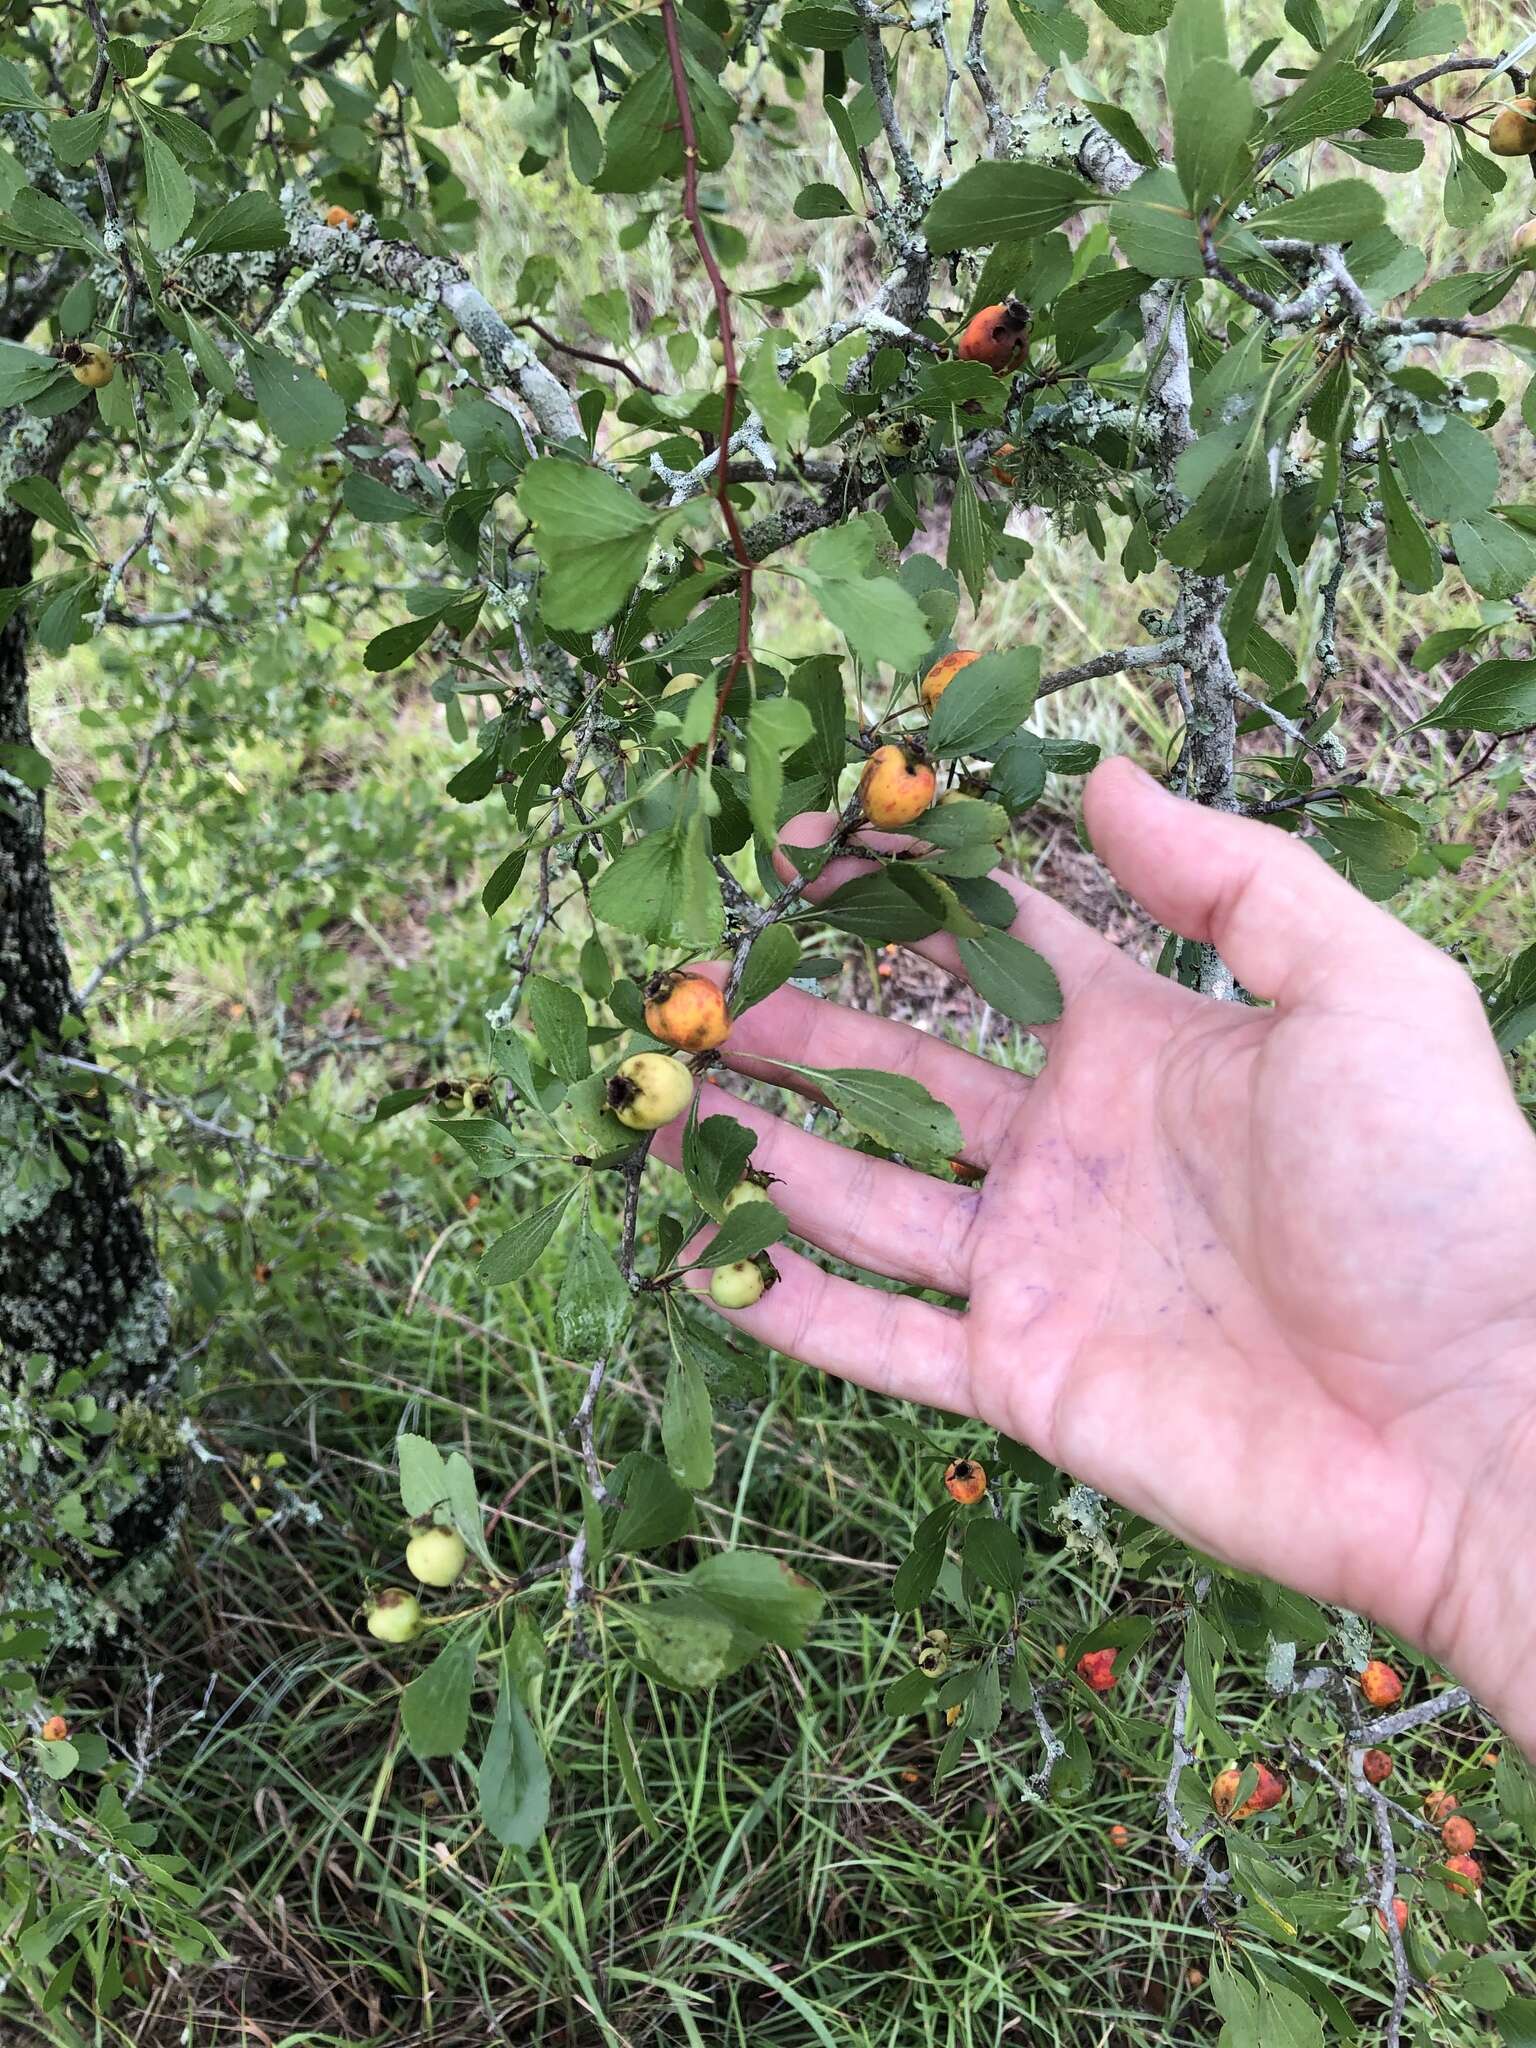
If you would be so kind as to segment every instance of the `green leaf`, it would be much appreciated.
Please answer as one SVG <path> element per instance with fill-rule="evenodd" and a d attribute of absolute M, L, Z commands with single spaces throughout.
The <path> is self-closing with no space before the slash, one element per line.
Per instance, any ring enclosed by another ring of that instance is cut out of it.
<path fill-rule="evenodd" d="M 1377 469 L 1378 488 L 1382 503 L 1389 561 L 1404 591 L 1419 595 L 1437 586 L 1444 574 L 1441 558 L 1413 507 L 1409 504 L 1383 441 L 1380 446 Z"/>
<path fill-rule="evenodd" d="M 795 218 L 806 220 L 820 220 L 854 216 L 855 209 L 838 187 L 822 181 L 815 181 L 801 188 L 791 205 Z"/>
<path fill-rule="evenodd" d="M 189 254 L 238 253 L 281 249 L 287 245 L 288 233 L 282 210 L 277 203 L 262 193 L 248 192 L 239 195 L 218 208 L 206 218 L 193 237 Z"/>
<path fill-rule="evenodd" d="M 241 41 L 269 23 L 268 7 L 257 0 L 205 0 L 191 23 L 191 31 L 203 41 L 218 44 L 228 44 Z"/>
<path fill-rule="evenodd" d="M 527 1155 L 512 1134 L 496 1118 L 459 1116 L 441 1121 L 438 1127 L 450 1135 L 486 1177 L 495 1177 L 510 1171 Z"/>
<path fill-rule="evenodd" d="M 816 1586 L 768 1552 L 744 1549 L 712 1552 L 688 1571 L 686 1584 L 735 1623 L 760 1638 L 790 1650 L 800 1650 L 823 1612 L 823 1596 Z"/>
<path fill-rule="evenodd" d="M 666 1466 L 650 1455 L 636 1454 L 623 1463 L 623 1502 L 612 1533 L 611 1548 L 620 1553 L 659 1548 L 671 1543 L 693 1524 L 692 1496 L 675 1482 Z"/>
<path fill-rule="evenodd" d="M 665 948 L 714 949 L 725 925 L 719 891 L 701 836 L 681 821 L 625 847 L 597 878 L 591 889 L 591 910 L 599 920 Z"/>
<path fill-rule="evenodd" d="M 245 355 L 257 408 L 277 440 L 297 449 L 316 449 L 331 444 L 346 427 L 346 406 L 326 382 L 275 349 L 250 339 L 245 343 Z"/>
<path fill-rule="evenodd" d="M 1521 731 L 1536 724 L 1536 659 L 1496 659 L 1484 661 L 1459 680 L 1413 728 L 1476 732 L 1492 735 Z"/>
<path fill-rule="evenodd" d="M 669 1465 L 679 1484 L 695 1492 L 707 1488 L 713 1480 L 715 1464 L 710 1394 L 705 1376 L 690 1351 L 675 1343 L 663 1393 L 661 1415 L 662 1440 Z"/>
<path fill-rule="evenodd" d="M 1035 163 L 989 161 L 972 166 L 938 195 L 925 217 L 921 232 L 935 253 L 986 246 L 999 241 L 1030 238 L 1046 234 L 1077 213 L 1100 202 L 1095 190 L 1073 172 Z"/>
<path fill-rule="evenodd" d="M 1247 140 L 1253 124 L 1254 106 L 1250 84 L 1226 60 L 1211 58 L 1197 65 L 1174 108 L 1174 159 L 1182 190 L 1197 212 L 1219 197 L 1228 198 L 1245 179 L 1249 160 Z"/>
<path fill-rule="evenodd" d="M 531 978 L 527 990 L 531 1022 L 549 1066 L 562 1079 L 568 1082 L 583 1080 L 592 1070 L 586 1009 L 579 995 L 567 985 L 540 974 Z"/>
<path fill-rule="evenodd" d="M 1027 646 L 984 655 L 959 671 L 947 685 L 936 706 L 926 738 L 930 750 L 943 759 L 970 754 L 989 755 L 1016 732 L 1033 708 L 1041 670 L 1041 657 L 1038 647 Z"/>
<path fill-rule="evenodd" d="M 1021 1025 L 1032 1026 L 1058 1019 L 1062 1011 L 1062 997 L 1058 979 L 1047 961 L 1030 947 L 1005 932 L 992 931 L 976 938 L 959 938 L 956 943 L 963 971 L 981 998 Z"/>
<path fill-rule="evenodd" d="M 479 1808 L 490 1834 L 504 1846 L 526 1850 L 532 1847 L 543 1831 L 548 1816 L 550 1788 L 548 1768 L 534 1732 L 517 1694 L 509 1666 L 504 1658 L 496 1711 L 478 1774 Z"/>
<path fill-rule="evenodd" d="M 473 1468 L 462 1452 L 450 1452 L 446 1462 L 449 1505 L 454 1526 L 471 1552 L 489 1569 L 491 1562 L 484 1534 L 484 1518 Z"/>
<path fill-rule="evenodd" d="M 1248 225 L 1258 236 L 1283 236 L 1316 243 L 1345 242 L 1366 234 L 1384 223 L 1384 202 L 1378 189 L 1360 179 L 1333 179 L 1294 199 L 1286 201 L 1257 215 Z"/>
<path fill-rule="evenodd" d="M 805 1069 L 832 1107 L 858 1129 L 894 1151 L 914 1159 L 949 1159 L 962 1150 L 962 1133 L 953 1112 L 910 1077 L 860 1069 Z"/>
<path fill-rule="evenodd" d="M 25 186 L 16 194 L 0 227 L 0 243 L 26 250 L 65 248 L 92 255 L 104 253 L 92 228 L 68 207 L 29 186 Z"/>
<path fill-rule="evenodd" d="M 485 1286 L 498 1287 L 521 1280 L 535 1265 L 552 1240 L 574 1192 L 574 1188 L 520 1221 L 490 1244 L 477 1266 L 477 1277 Z"/>
<path fill-rule="evenodd" d="M 42 791 L 51 784 L 53 773 L 52 764 L 39 750 L 27 744 L 16 742 L 0 742 L 0 773 L 11 777 L 30 790 Z"/>
<path fill-rule="evenodd" d="M 1290 148 L 1358 127 L 1373 119 L 1377 110 L 1371 79 L 1361 70 L 1325 58 L 1271 116 L 1270 138 Z"/>
<path fill-rule="evenodd" d="M 13 343 L 0 343 L 0 407 L 10 408 L 40 395 L 70 375 L 66 366 L 56 357 Z"/>
<path fill-rule="evenodd" d="M 162 254 L 182 238 L 190 223 L 195 204 L 195 194 L 192 184 L 173 151 L 141 122 L 140 131 L 146 186 L 146 226 L 151 248 Z"/>
<path fill-rule="evenodd" d="M 694 1108 L 685 1125 L 682 1150 L 682 1164 L 689 1188 L 701 1207 L 718 1220 L 725 1198 L 740 1183 L 756 1143 L 756 1133 L 729 1115 L 699 1115 L 699 1098 L 695 1098 Z"/>
<path fill-rule="evenodd" d="M 79 542 L 93 553 L 97 552 L 94 541 L 56 485 L 42 475 L 20 477 L 6 486 L 6 495 L 14 504 Z"/>
<path fill-rule="evenodd" d="M 781 921 L 764 927 L 752 942 L 740 983 L 735 1008 L 738 1015 L 765 998 L 791 978 L 800 964 L 801 951 L 799 941 L 787 923 Z"/>
<path fill-rule="evenodd" d="M 754 704 L 749 722 L 746 746 L 750 813 L 755 831 L 769 847 L 777 842 L 780 803 L 784 783 L 783 760 L 812 737 L 814 724 L 806 707 L 790 697 L 763 698 Z"/>
<path fill-rule="evenodd" d="M 556 1330 L 564 1355 L 582 1361 L 595 1361 L 608 1355 L 633 1315 L 633 1302 L 630 1290 L 605 1242 L 595 1232 L 585 1214 L 564 1272 L 556 1305 Z"/>
<path fill-rule="evenodd" d="M 535 528 L 535 542 L 546 572 L 540 603 L 547 623 L 558 630 L 587 633 L 607 623 L 622 606 L 646 569 L 656 519 L 633 495 L 604 471 L 575 462 L 545 457 L 531 462 L 518 483 L 518 504 Z"/>
<path fill-rule="evenodd" d="M 882 1700 L 882 1711 L 893 1718 L 903 1718 L 924 1710 L 934 1690 L 934 1682 L 920 1670 L 910 1670 L 895 1680 L 888 1688 Z"/>
<path fill-rule="evenodd" d="M 1424 520 L 1464 520 L 1487 511 L 1499 488 L 1499 461 L 1491 439 L 1462 418 L 1452 415 L 1435 434 L 1422 433 L 1394 442 L 1393 449 L 1405 492 Z"/>
<path fill-rule="evenodd" d="M 1527 1842 L 1536 1848 L 1536 1772 L 1508 1744 L 1501 1749 L 1495 1776 L 1495 1796 L 1501 1818 L 1519 1829 Z M 1511 963 L 1509 978 L 1517 993 L 1529 992 L 1529 1001 L 1536 1001 L 1536 944 Z"/>
<path fill-rule="evenodd" d="M 689 1267 L 709 1268 L 753 1258 L 784 1238 L 788 1229 L 787 1218 L 766 1193 L 762 1200 L 741 1203 L 726 1217 L 713 1237 L 689 1254 Z"/>
<path fill-rule="evenodd" d="M 465 1745 L 480 1633 L 477 1629 L 447 1642 L 433 1661 L 406 1685 L 401 1702 L 402 1723 L 407 1741 L 416 1757 L 424 1759 L 454 1755 Z"/>
<path fill-rule="evenodd" d="M 1485 597 L 1500 600 L 1517 596 L 1536 575 L 1536 541 L 1490 510 L 1451 525 L 1451 540 L 1460 570 L 1471 587 Z"/>
<path fill-rule="evenodd" d="M 891 868 L 879 868 L 839 887 L 816 906 L 814 916 L 869 943 L 911 943 L 930 936 L 944 928 L 943 908 L 931 899 L 926 901 L 906 888 Z"/>
<path fill-rule="evenodd" d="M 1133 35 L 1148 35 L 1160 30 L 1168 21 L 1173 11 L 1174 0 L 1095 0 L 1101 11 L 1118 29 Z"/>
<path fill-rule="evenodd" d="M 730 1618 L 709 1603 L 685 1592 L 624 1609 L 646 1663 L 667 1684 L 689 1691 L 710 1685 L 739 1665 L 756 1646 L 756 1638 L 741 1645 Z"/>
<path fill-rule="evenodd" d="M 963 1552 L 965 1567 L 986 1585 L 1011 1598 L 1022 1588 L 1028 1573 L 1027 1561 L 1017 1536 L 1005 1522 L 986 1514 L 976 1514 L 965 1525 Z"/>
<path fill-rule="evenodd" d="M 919 603 L 892 575 L 870 572 L 876 568 L 876 529 L 867 518 L 856 518 L 818 535 L 809 546 L 804 580 L 818 598 L 825 613 L 863 661 L 913 671 L 931 644 L 932 634 Z"/>
<path fill-rule="evenodd" d="M 111 116 L 111 105 L 102 105 L 93 112 L 69 116 L 51 121 L 48 130 L 49 147 L 60 162 L 74 168 L 84 165 L 101 147 Z"/>
<path fill-rule="evenodd" d="M 54 1781 L 63 1781 L 77 1768 L 80 1759 L 79 1750 L 73 1742 L 65 1738 L 48 1741 L 36 1740 L 32 1746 L 33 1755 L 45 1776 Z"/>
<path fill-rule="evenodd" d="M 892 1602 L 898 1611 L 907 1612 L 927 1601 L 936 1585 L 944 1560 L 948 1535 L 956 1510 L 954 1501 L 945 1500 L 929 1513 L 919 1525 L 910 1552 L 899 1567 L 892 1585 Z"/>
<path fill-rule="evenodd" d="M 449 1496 L 446 1467 L 440 1454 L 429 1440 L 405 1431 L 395 1439 L 402 1504 L 407 1515 L 414 1518 L 430 1515 Z"/>

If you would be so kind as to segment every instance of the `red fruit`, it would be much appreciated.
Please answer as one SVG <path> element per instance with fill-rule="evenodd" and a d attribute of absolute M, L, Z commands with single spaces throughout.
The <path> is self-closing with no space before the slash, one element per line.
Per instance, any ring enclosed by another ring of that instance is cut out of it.
<path fill-rule="evenodd" d="M 685 972 L 664 972 L 653 975 L 645 987 L 644 1024 L 652 1036 L 683 1051 L 696 1053 L 715 1049 L 730 1034 L 731 1020 L 723 992 L 706 976 Z"/>
<path fill-rule="evenodd" d="M 1117 1850 L 1123 1850 L 1129 1845 L 1131 1838 L 1129 1829 L 1123 1823 L 1114 1823 L 1108 1830 L 1107 1838 L 1111 1847 Z"/>
<path fill-rule="evenodd" d="M 927 671 L 920 684 L 920 695 L 924 710 L 931 715 L 948 684 L 961 669 L 980 658 L 979 651 L 960 649 L 944 655 Z"/>
<path fill-rule="evenodd" d="M 1368 1783 L 1378 1785 L 1383 1784 L 1393 1771 L 1393 1760 L 1387 1752 L 1377 1747 L 1366 1751 L 1362 1759 L 1362 1772 Z"/>
<path fill-rule="evenodd" d="M 1288 1783 L 1284 1776 L 1262 1763 L 1255 1765 L 1257 1782 L 1252 1792 L 1234 1811 L 1234 1804 L 1243 1773 L 1238 1766 L 1230 1766 L 1219 1773 L 1211 1788 L 1212 1805 L 1219 1816 L 1241 1820 L 1279 1806 L 1288 1798 Z"/>
<path fill-rule="evenodd" d="M 1446 1818 L 1441 1829 L 1441 1838 L 1446 1850 L 1453 1855 L 1465 1855 L 1473 1849 L 1477 1841 L 1477 1831 L 1472 1822 L 1463 1815 L 1454 1814 Z"/>
<path fill-rule="evenodd" d="M 1397 1702 L 1403 1695 L 1403 1681 L 1393 1667 L 1380 1660 L 1369 1660 L 1359 1675 L 1359 1686 L 1367 1703 L 1376 1708 L 1385 1708 Z"/>
<path fill-rule="evenodd" d="M 987 1476 L 984 1468 L 976 1461 L 962 1458 L 952 1461 L 946 1469 L 944 1476 L 945 1485 L 952 1498 L 962 1505 L 970 1505 L 980 1500 L 986 1491 Z"/>
<path fill-rule="evenodd" d="M 1027 359 L 1027 344 L 1030 327 L 1030 311 L 1017 299 L 1011 296 L 1003 302 L 983 308 L 967 324 L 958 342 L 957 353 L 961 360 L 978 361 L 999 373 L 1012 372 Z"/>
<path fill-rule="evenodd" d="M 1482 1869 L 1477 1860 L 1469 1854 L 1454 1854 L 1445 1859 L 1445 1867 L 1448 1872 L 1454 1872 L 1457 1876 L 1447 1879 L 1451 1889 L 1464 1895 L 1471 1896 L 1481 1887 L 1483 1880 Z"/>
<path fill-rule="evenodd" d="M 877 748 L 866 763 L 858 788 L 859 803 L 867 822 L 881 829 L 898 829 L 911 823 L 931 806 L 936 790 L 936 776 L 932 766 L 902 746 L 888 743 Z"/>
<path fill-rule="evenodd" d="M 1392 1903 L 1394 1916 L 1400 1934 L 1405 1930 L 1409 1917 L 1409 1907 L 1407 1901 L 1400 1898 L 1394 1898 Z M 1378 1907 L 1375 1918 L 1384 1934 L 1388 1930 L 1385 1916 Z"/>
<path fill-rule="evenodd" d="M 40 1731 L 41 1739 L 50 1742 L 66 1740 L 69 1734 L 69 1725 L 64 1716 L 56 1714 L 47 1718 L 44 1722 Z"/>
<path fill-rule="evenodd" d="M 1080 1679 L 1093 1691 L 1100 1694 L 1108 1693 L 1116 1682 L 1113 1668 L 1118 1652 L 1117 1648 L 1109 1647 L 1085 1652 L 1078 1658 L 1075 1668 Z"/>
<path fill-rule="evenodd" d="M 1431 1821 L 1438 1823 L 1443 1821 L 1456 1810 L 1458 1802 L 1453 1794 L 1442 1788 L 1426 1793 L 1422 1802 L 1424 1812 Z"/>

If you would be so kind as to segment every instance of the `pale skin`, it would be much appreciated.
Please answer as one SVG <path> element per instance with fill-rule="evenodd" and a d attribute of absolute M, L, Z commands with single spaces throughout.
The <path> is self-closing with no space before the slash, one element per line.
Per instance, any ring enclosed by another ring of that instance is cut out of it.
<path fill-rule="evenodd" d="M 1065 999 L 1033 1081 L 915 1029 L 785 988 L 739 1018 L 723 1053 L 728 1068 L 809 1092 L 773 1059 L 909 1073 L 953 1109 L 985 1183 L 971 1188 L 868 1157 L 737 1099 L 728 1110 L 760 1133 L 753 1162 L 780 1177 L 772 1191 L 799 1238 L 869 1272 L 955 1298 L 954 1308 L 829 1274 L 809 1256 L 776 1246 L 780 1283 L 732 1321 L 781 1352 L 875 1389 L 995 1426 L 1206 1552 L 1373 1617 L 1449 1666 L 1530 1753 L 1536 1745 L 1536 1149 L 1467 974 L 1278 829 L 1186 805 L 1125 761 L 1107 761 L 1089 781 L 1085 816 L 1098 856 L 1161 925 L 1214 945 L 1261 1007 L 1215 1002 L 1152 975 L 1042 894 L 999 872 L 1020 906 L 1013 932 L 1052 961 Z M 797 818 L 785 836 L 802 845 L 826 840 L 832 818 Z M 835 860 L 810 893 L 822 895 L 866 866 Z M 953 942 L 938 936 L 915 949 L 959 974 Z M 682 1121 L 657 1134 L 657 1153 L 676 1164 Z"/>

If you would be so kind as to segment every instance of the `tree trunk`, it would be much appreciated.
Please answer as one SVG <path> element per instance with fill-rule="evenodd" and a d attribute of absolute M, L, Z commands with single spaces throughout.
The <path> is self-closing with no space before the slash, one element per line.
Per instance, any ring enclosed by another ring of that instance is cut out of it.
<path fill-rule="evenodd" d="M 43 797 L 12 772 L 17 756 L 0 750 L 0 1457 L 0 1607 L 48 1611 L 54 1647 L 91 1645 L 121 1630 L 156 1597 L 169 1572 L 169 1538 L 181 1495 L 181 1450 L 175 1422 L 161 1412 L 172 1368 L 168 1296 L 145 1223 L 132 1198 L 124 1157 L 108 1131 L 102 1102 L 67 1085 L 80 1077 L 54 1063 L 54 1053 L 84 1056 L 87 1042 L 74 1000 L 46 865 Z M 30 746 L 24 625 L 19 613 L 0 628 L 0 749 Z M 31 517 L 13 510 L 0 519 L 0 588 L 13 589 L 31 580 Z"/>

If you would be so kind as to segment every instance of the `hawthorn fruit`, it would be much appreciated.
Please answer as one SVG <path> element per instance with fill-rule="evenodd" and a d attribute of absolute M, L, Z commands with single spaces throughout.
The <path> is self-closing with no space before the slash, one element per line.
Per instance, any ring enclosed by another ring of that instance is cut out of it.
<path fill-rule="evenodd" d="M 890 742 L 877 748 L 869 758 L 858 785 L 858 802 L 865 820 L 880 829 L 898 829 L 912 823 L 930 807 L 938 784 L 934 768 L 908 748 Z"/>
<path fill-rule="evenodd" d="M 698 973 L 671 971 L 654 974 L 645 987 L 644 1024 L 652 1036 L 683 1051 L 697 1053 L 715 1049 L 729 1036 L 732 1022 L 723 993 L 710 979 Z"/>
<path fill-rule="evenodd" d="M 1233 1807 L 1244 1771 L 1238 1766 L 1228 1766 L 1218 1774 L 1211 1787 L 1212 1806 L 1221 1817 L 1242 1820 L 1285 1803 L 1289 1789 L 1286 1777 L 1263 1763 L 1255 1765 L 1258 1780 L 1248 1797 L 1239 1806 Z"/>
<path fill-rule="evenodd" d="M 73 342 L 66 344 L 61 357 L 69 366 L 75 381 L 91 389 L 101 389 L 112 382 L 116 374 L 116 365 L 109 351 L 97 344 Z"/>
<path fill-rule="evenodd" d="M 1432 1822 L 1442 1822 L 1456 1810 L 1458 1803 L 1454 1795 L 1447 1790 L 1435 1789 L 1425 1794 L 1422 1803 L 1424 1813 Z"/>
<path fill-rule="evenodd" d="M 1493 155 L 1507 157 L 1536 155 L 1536 100 L 1529 95 L 1516 97 L 1495 115 L 1488 133 L 1488 148 Z"/>
<path fill-rule="evenodd" d="M 1368 1704 L 1376 1708 L 1384 1708 L 1392 1705 L 1402 1697 L 1403 1681 L 1394 1668 L 1382 1660 L 1372 1659 L 1363 1667 L 1358 1680 L 1361 1692 Z"/>
<path fill-rule="evenodd" d="M 985 307 L 975 314 L 963 330 L 957 348 L 960 360 L 981 362 L 999 374 L 1011 373 L 1027 361 L 1027 347 L 1031 321 L 1029 309 L 1011 295 L 1003 302 Z"/>
<path fill-rule="evenodd" d="M 961 649 L 945 654 L 929 670 L 922 679 L 920 693 L 924 710 L 931 716 L 948 684 L 959 671 L 981 657 L 978 651 Z"/>
<path fill-rule="evenodd" d="M 1383 1784 L 1393 1771 L 1393 1760 L 1387 1752 L 1379 1748 L 1373 1748 L 1366 1751 L 1362 1759 L 1361 1771 L 1369 1784 L 1378 1785 Z"/>
<path fill-rule="evenodd" d="M 876 443 L 882 454 L 894 459 L 904 458 L 913 454 L 925 439 L 926 429 L 916 418 L 888 421 L 876 433 Z"/>
<path fill-rule="evenodd" d="M 419 1634 L 423 1625 L 420 1604 L 415 1595 L 398 1588 L 384 1588 L 371 1600 L 366 1611 L 367 1632 L 376 1639 L 390 1645 L 403 1645 Z"/>
<path fill-rule="evenodd" d="M 970 1505 L 979 1501 L 985 1493 L 988 1484 L 986 1470 L 974 1460 L 960 1458 L 950 1462 L 944 1473 L 944 1482 L 946 1489 L 954 1500 L 963 1505 Z"/>
<path fill-rule="evenodd" d="M 351 229 L 357 227 L 357 216 L 346 208 L 338 204 L 333 204 L 325 211 L 324 222 L 328 227 Z"/>
<path fill-rule="evenodd" d="M 1481 1865 L 1472 1855 L 1465 1853 L 1456 1853 L 1445 1858 L 1445 1870 L 1456 1874 L 1446 1879 L 1451 1889 L 1465 1896 L 1471 1896 L 1482 1887 L 1483 1875 Z"/>
<path fill-rule="evenodd" d="M 1516 263 L 1524 264 L 1536 257 L 1536 219 L 1531 219 L 1522 224 L 1511 237 L 1510 250 L 1511 260 Z"/>
<path fill-rule="evenodd" d="M 69 1724 L 63 1715 L 56 1714 L 47 1718 L 42 1725 L 40 1732 L 41 1739 L 48 1742 L 62 1741 L 69 1737 Z"/>
<path fill-rule="evenodd" d="M 742 1310 L 753 1306 L 766 1291 L 767 1282 L 758 1264 L 751 1259 L 725 1263 L 714 1269 L 710 1281 L 710 1295 L 717 1305 L 728 1310 Z"/>
<path fill-rule="evenodd" d="M 457 1530 L 431 1526 L 417 1530 L 408 1543 L 405 1556 L 407 1568 L 420 1583 L 437 1588 L 449 1587 L 458 1579 L 467 1562 L 467 1549 Z"/>
<path fill-rule="evenodd" d="M 1478 1839 L 1475 1825 L 1466 1817 L 1458 1813 L 1447 1816 L 1441 1828 L 1441 1838 L 1446 1850 L 1453 1855 L 1465 1855 L 1473 1849 Z"/>
<path fill-rule="evenodd" d="M 1118 1822 L 1111 1825 L 1107 1832 L 1108 1843 L 1114 1850 L 1123 1850 L 1129 1846 L 1131 1837 L 1128 1827 Z"/>
<path fill-rule="evenodd" d="M 692 1098 L 692 1081 L 687 1069 L 670 1054 L 640 1053 L 621 1063 L 606 1088 L 606 1104 L 620 1122 L 632 1130 L 647 1131 L 660 1128 L 683 1112 Z"/>
<path fill-rule="evenodd" d="M 1117 1647 L 1106 1647 L 1085 1652 L 1077 1659 L 1075 1668 L 1079 1678 L 1095 1693 L 1107 1694 L 1117 1681 L 1113 1667 L 1118 1654 Z"/>
<path fill-rule="evenodd" d="M 1017 454 L 1017 449 L 1011 441 L 1004 441 L 995 451 L 990 464 L 990 473 L 999 484 L 1011 487 L 1017 480 L 1009 459 Z"/>
<path fill-rule="evenodd" d="M 1409 1904 L 1404 1899 L 1395 1897 L 1392 1902 L 1394 1918 L 1400 1934 L 1405 1931 L 1409 1916 Z M 1379 1906 L 1376 1910 L 1376 1920 L 1383 1933 L 1387 1932 L 1386 1918 Z"/>

